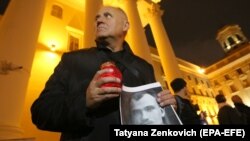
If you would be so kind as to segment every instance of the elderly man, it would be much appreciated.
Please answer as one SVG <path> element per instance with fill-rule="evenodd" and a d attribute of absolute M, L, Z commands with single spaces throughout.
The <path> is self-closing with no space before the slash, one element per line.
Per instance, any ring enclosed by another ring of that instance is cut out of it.
<path fill-rule="evenodd" d="M 63 54 L 62 58 L 47 82 L 45 87 L 38 99 L 33 104 L 31 108 L 33 122 L 39 129 L 51 131 L 62 132 L 61 141 L 110 141 L 109 136 L 109 125 L 114 124 L 120 124 L 119 109 L 119 97 L 122 89 L 118 87 L 100 87 L 106 83 L 121 83 L 130 86 L 136 86 L 145 84 L 155 82 L 154 72 L 152 66 L 144 60 L 133 54 L 128 45 L 124 40 L 129 27 L 129 23 L 126 14 L 119 8 L 105 6 L 100 9 L 97 14 L 95 23 L 96 27 L 96 39 L 97 47 L 93 47 Z M 113 69 L 104 69 L 100 70 L 100 66 L 107 61 L 113 61 L 122 73 L 123 79 L 112 76 L 104 77 L 99 77 L 106 73 L 113 72 Z M 168 90 L 158 93 L 158 101 L 161 106 L 165 106 L 177 103 Z"/>

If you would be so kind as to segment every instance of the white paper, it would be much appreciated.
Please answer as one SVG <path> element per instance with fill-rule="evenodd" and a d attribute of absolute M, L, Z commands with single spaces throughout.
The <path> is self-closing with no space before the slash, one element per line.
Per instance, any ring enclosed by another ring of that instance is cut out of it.
<path fill-rule="evenodd" d="M 120 98 L 120 108 L 121 124 L 126 125 L 182 125 L 182 123 L 180 119 L 176 113 L 172 105 L 167 106 L 162 108 L 158 103 L 156 100 L 157 95 L 162 89 L 161 85 L 158 81 L 153 83 L 147 84 L 142 86 L 132 87 L 122 86 L 122 92 Z"/>

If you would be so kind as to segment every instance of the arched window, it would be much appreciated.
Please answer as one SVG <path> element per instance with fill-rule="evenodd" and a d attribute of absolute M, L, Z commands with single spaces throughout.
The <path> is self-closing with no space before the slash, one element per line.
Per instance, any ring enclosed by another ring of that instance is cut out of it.
<path fill-rule="evenodd" d="M 223 41 L 223 46 L 226 50 L 227 46 L 225 42 L 224 43 Z"/>
<path fill-rule="evenodd" d="M 79 39 L 78 38 L 71 35 L 69 35 L 69 51 L 72 51 L 80 49 L 79 48 Z"/>
<path fill-rule="evenodd" d="M 243 39 L 240 35 L 236 34 L 236 36 L 239 41 L 243 41 Z"/>
<path fill-rule="evenodd" d="M 230 46 L 234 45 L 235 43 L 232 37 L 228 37 L 227 39 L 229 42 Z"/>

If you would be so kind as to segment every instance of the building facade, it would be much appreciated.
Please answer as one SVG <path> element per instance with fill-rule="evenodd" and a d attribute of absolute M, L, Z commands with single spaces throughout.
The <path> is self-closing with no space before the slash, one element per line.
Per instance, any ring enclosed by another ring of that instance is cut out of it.
<path fill-rule="evenodd" d="M 236 30 L 238 34 L 234 36 L 227 42 L 227 38 L 217 38 L 226 41 L 221 45 L 225 48 L 229 45 L 234 45 L 232 52 L 227 49 L 225 58 L 214 64 L 206 68 L 202 68 L 179 58 L 176 58 L 166 31 L 161 20 L 162 11 L 158 4 L 150 0 L 77 0 L 73 1 L 69 0 L 44 0 L 34 1 L 26 0 L 18 1 L 13 0 L 9 2 L 5 11 L 0 17 L 0 97 L 0 135 L 0 139 L 27 138 L 36 138 L 36 141 L 49 140 L 58 140 L 60 134 L 38 130 L 31 122 L 30 106 L 39 95 L 51 73 L 60 60 L 61 55 L 65 52 L 76 50 L 85 47 L 90 47 L 95 45 L 94 38 L 94 23 L 95 13 L 100 5 L 109 5 L 118 6 L 125 10 L 128 16 L 131 26 L 126 40 L 131 46 L 134 53 L 143 58 L 153 65 L 155 72 L 155 76 L 164 88 L 169 88 L 169 82 L 177 77 L 182 77 L 188 82 L 188 89 L 191 94 L 193 103 L 199 105 L 199 111 L 206 111 L 209 124 L 218 124 L 216 117 L 218 110 L 217 105 L 214 99 L 215 95 L 219 93 L 225 94 L 229 100 L 230 96 L 237 94 L 243 97 L 246 104 L 250 105 L 250 99 L 249 95 L 250 91 L 250 53 L 250 46 L 244 37 L 242 33 Z M 149 47 L 144 30 L 145 25 L 150 25 L 156 44 L 157 49 Z M 238 45 L 238 40 L 245 42 Z"/>

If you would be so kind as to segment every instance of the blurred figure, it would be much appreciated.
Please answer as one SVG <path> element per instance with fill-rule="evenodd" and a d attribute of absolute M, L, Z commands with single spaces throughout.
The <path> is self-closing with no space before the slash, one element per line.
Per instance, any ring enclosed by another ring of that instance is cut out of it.
<path fill-rule="evenodd" d="M 175 78 L 170 84 L 175 94 L 175 96 L 177 104 L 177 113 L 179 116 L 183 124 L 183 125 L 190 124 L 194 124 L 199 125 L 201 124 L 199 116 L 197 114 L 196 110 L 194 106 L 191 102 L 190 99 L 190 95 L 186 87 L 186 83 L 184 79 L 180 78 Z"/>
<path fill-rule="evenodd" d="M 215 98 L 215 99 L 218 104 L 219 110 L 217 118 L 218 118 L 218 121 L 220 125 L 233 124 L 246 124 L 246 120 L 241 116 L 240 112 L 239 112 L 228 104 L 226 101 L 226 99 L 224 95 L 222 94 L 218 94 Z"/>
<path fill-rule="evenodd" d="M 208 125 L 208 123 L 206 119 L 207 115 L 205 111 L 201 111 L 199 115 L 200 116 L 200 120 L 202 125 Z"/>
<path fill-rule="evenodd" d="M 240 96 L 236 95 L 235 95 L 231 97 L 232 102 L 233 102 L 235 107 L 242 115 L 242 116 L 246 118 L 247 122 L 247 124 L 250 124 L 250 107 L 249 107 L 243 103 L 243 101 Z"/>

